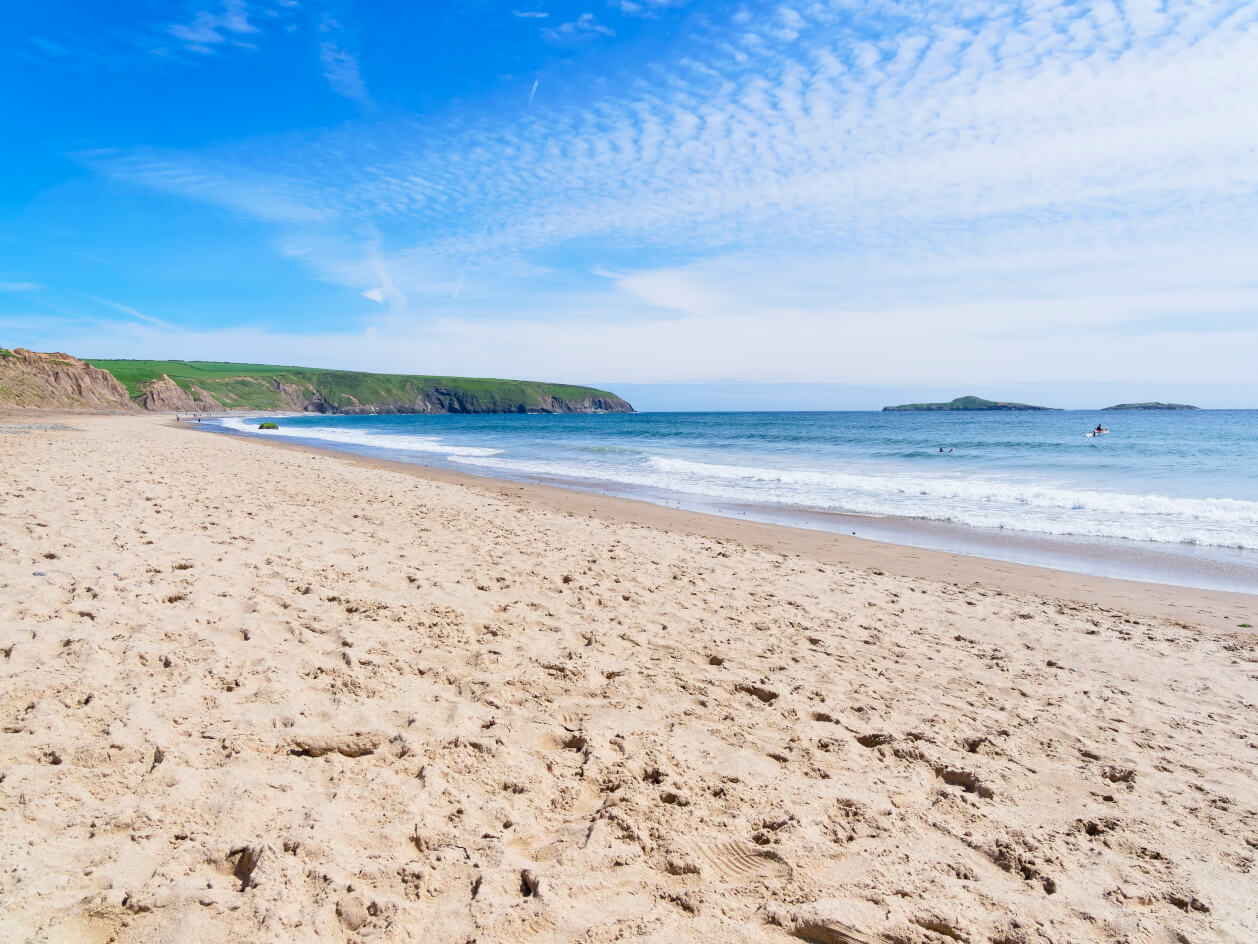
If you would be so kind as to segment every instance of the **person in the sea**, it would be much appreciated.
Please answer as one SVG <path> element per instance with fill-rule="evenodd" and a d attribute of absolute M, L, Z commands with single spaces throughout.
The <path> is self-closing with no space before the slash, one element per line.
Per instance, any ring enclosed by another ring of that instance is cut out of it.
<path fill-rule="evenodd" d="M 1094 433 L 1099 434 L 1106 432 L 1100 423 L 1094 430 Z"/>

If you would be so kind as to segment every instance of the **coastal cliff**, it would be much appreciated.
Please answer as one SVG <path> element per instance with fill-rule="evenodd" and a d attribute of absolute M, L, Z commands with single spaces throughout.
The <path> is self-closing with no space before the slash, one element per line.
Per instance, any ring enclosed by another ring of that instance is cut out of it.
<path fill-rule="evenodd" d="M 585 388 L 571 388 L 566 397 L 545 389 L 548 385 L 514 381 L 493 381 L 488 389 L 460 384 L 455 378 L 442 378 L 441 382 L 421 383 L 418 378 L 408 378 L 386 390 L 360 390 L 335 383 L 342 378 L 312 377 L 302 381 L 262 380 L 254 378 L 233 378 L 260 384 L 259 390 L 249 392 L 248 400 L 253 401 L 273 395 L 277 402 L 273 409 L 330 414 L 462 414 L 485 413 L 616 413 L 633 412 L 632 406 L 614 394 Z"/>
<path fill-rule="evenodd" d="M 65 353 L 40 353 L 18 348 L 12 350 L 0 348 L 0 407 L 16 408 L 122 410 L 129 410 L 134 408 L 126 388 L 106 370 L 96 368 L 77 358 Z"/>
<path fill-rule="evenodd" d="M 189 390 L 185 390 L 177 384 L 167 375 L 163 374 L 160 379 L 151 381 L 137 399 L 138 405 L 145 410 L 163 412 L 219 411 L 223 409 L 222 405 L 211 395 L 192 385 Z"/>
<path fill-rule="evenodd" d="M 20 349 L 0 351 L 0 407 L 63 409 L 138 409 L 157 412 L 210 412 L 238 410 L 360 414 L 527 413 L 632 413 L 632 405 L 610 392 L 589 387 L 531 381 L 415 375 L 399 375 L 267 365 L 188 361 L 82 360 L 66 354 L 40 354 Z"/>

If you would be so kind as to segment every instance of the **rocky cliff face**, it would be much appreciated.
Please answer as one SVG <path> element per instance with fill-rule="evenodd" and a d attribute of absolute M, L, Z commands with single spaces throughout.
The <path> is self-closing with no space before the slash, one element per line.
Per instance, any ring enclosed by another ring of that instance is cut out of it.
<path fill-rule="evenodd" d="M 40 353 L 18 348 L 11 351 L 0 349 L 0 407 L 59 409 L 102 409 L 125 410 L 134 409 L 126 388 L 107 371 L 95 368 L 73 356 L 62 353 Z"/>
<path fill-rule="evenodd" d="M 615 396 L 595 396 L 585 397 L 579 400 L 570 400 L 547 396 L 542 397 L 542 407 L 540 412 L 555 413 L 566 413 L 577 412 L 584 413 L 597 412 L 610 413 L 633 412 L 633 408 L 627 401 Z"/>
<path fill-rule="evenodd" d="M 328 413 L 359 414 L 464 414 L 488 412 L 455 391 L 436 389 L 422 394 L 411 400 L 365 404 L 353 403 L 335 407 L 323 401 L 300 409 Z M 634 412 L 631 405 L 617 397 L 586 397 L 575 401 L 545 394 L 537 407 L 530 409 L 520 406 L 514 412 L 557 413 L 623 413 Z"/>
<path fill-rule="evenodd" d="M 486 412 L 483 408 L 458 391 L 438 387 L 415 393 L 413 397 L 388 399 L 364 404 L 350 397 L 339 405 L 332 404 L 312 385 L 285 383 L 276 380 L 271 383 L 284 404 L 283 408 L 297 411 L 330 414 L 461 414 Z M 566 413 L 588 413 L 597 412 L 616 413 L 633 412 L 632 406 L 626 401 L 613 395 L 584 397 L 579 399 L 566 399 L 546 394 L 541 397 L 537 407 L 530 411 L 521 406 L 517 412 Z"/>
<path fill-rule="evenodd" d="M 337 412 L 323 398 L 312 385 L 306 384 L 287 383 L 277 379 L 270 382 L 286 409 L 303 412 L 330 413 Z"/>
<path fill-rule="evenodd" d="M 223 406 L 207 392 L 193 385 L 191 394 L 180 387 L 164 373 L 161 378 L 148 384 L 144 391 L 136 401 L 145 410 L 164 412 L 220 411 Z"/>

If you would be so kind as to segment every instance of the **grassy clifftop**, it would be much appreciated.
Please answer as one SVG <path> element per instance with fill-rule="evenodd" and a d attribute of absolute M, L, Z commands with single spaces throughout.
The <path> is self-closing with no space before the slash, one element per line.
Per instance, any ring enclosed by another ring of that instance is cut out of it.
<path fill-rule="evenodd" d="M 110 360 L 91 360 L 93 366 L 107 370 L 125 386 L 130 395 L 149 408 L 202 409 L 300 410 L 339 413 L 631 412 L 633 407 L 614 394 L 594 388 L 542 382 L 419 375 L 382 374 L 273 365 L 189 361 Z"/>

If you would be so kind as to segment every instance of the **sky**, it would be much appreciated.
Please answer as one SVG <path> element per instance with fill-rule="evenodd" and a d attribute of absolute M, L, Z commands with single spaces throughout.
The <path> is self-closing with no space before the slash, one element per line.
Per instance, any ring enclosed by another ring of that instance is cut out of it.
<path fill-rule="evenodd" d="M 715 3 L 698 0 L 613 0 L 366 4 L 342 0 L 109 1 L 10 5 L 0 41 L 0 344 L 102 357 L 202 358 L 402 372 L 519 377 L 624 386 L 655 407 L 763 403 L 786 408 L 882 405 L 940 392 L 1010 398 L 1038 390 L 1065 407 L 1106 399 L 1172 399 L 1168 390 L 1212 406 L 1258 405 L 1258 2 L 831 2 Z"/>

